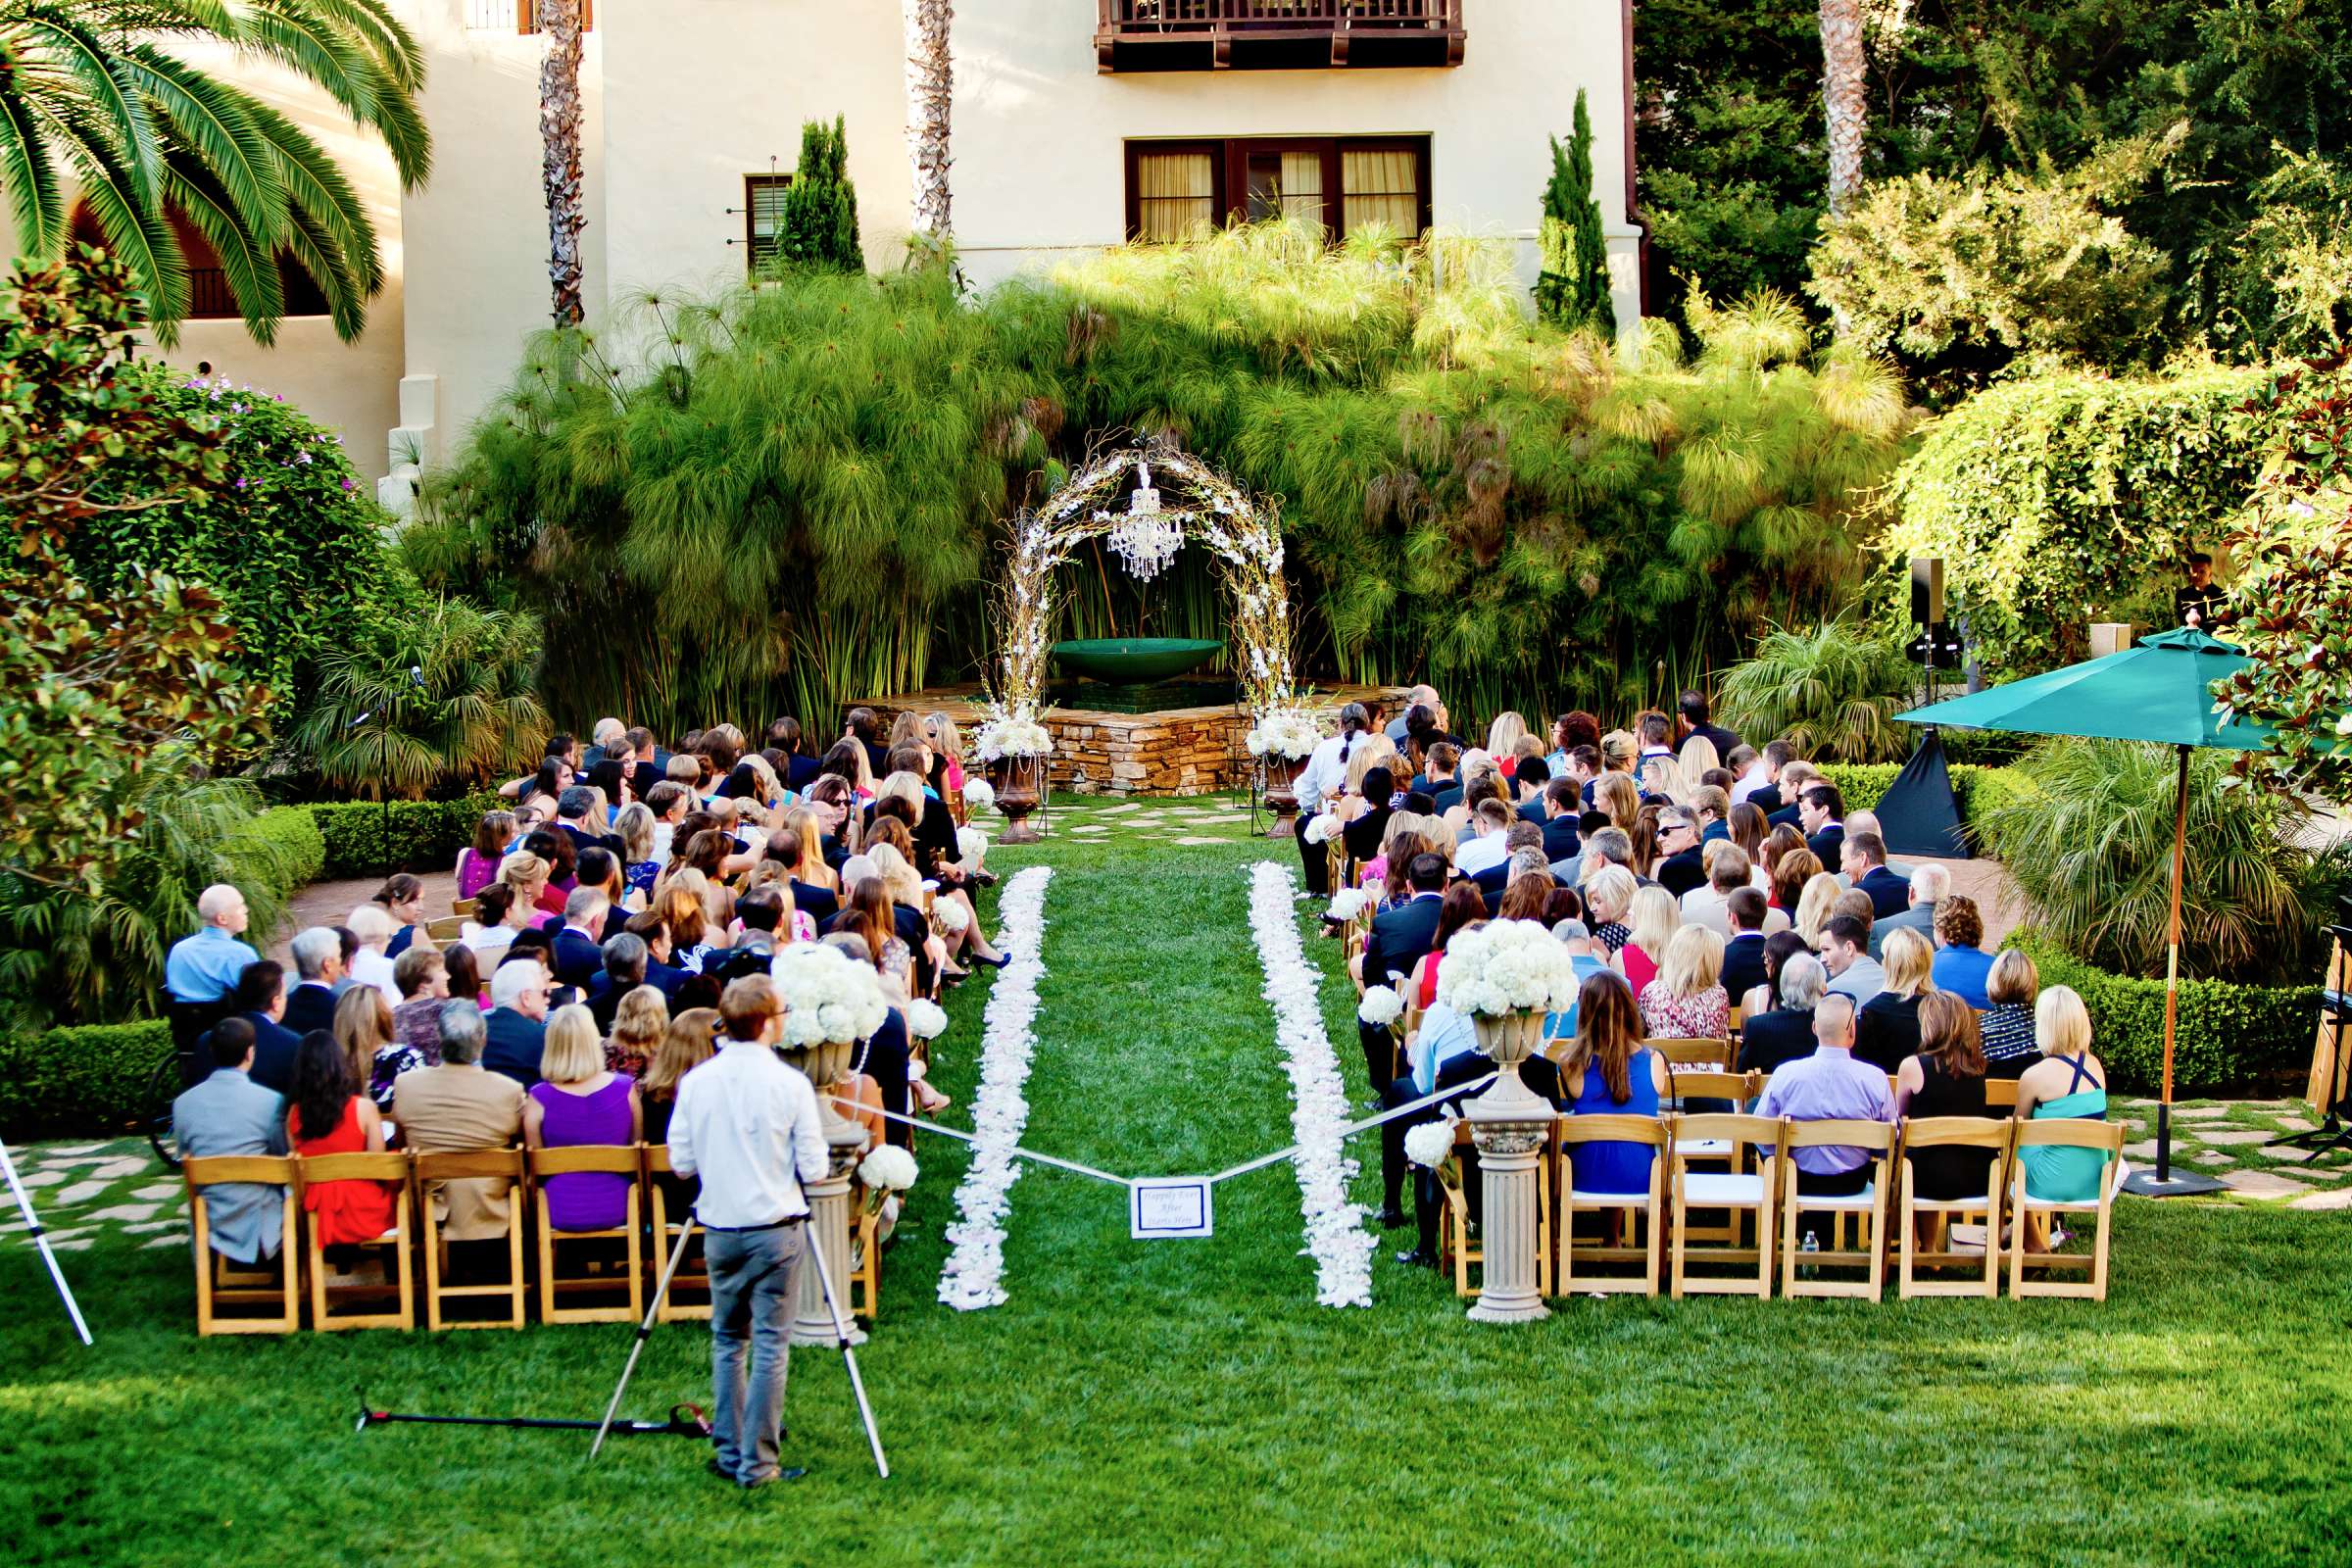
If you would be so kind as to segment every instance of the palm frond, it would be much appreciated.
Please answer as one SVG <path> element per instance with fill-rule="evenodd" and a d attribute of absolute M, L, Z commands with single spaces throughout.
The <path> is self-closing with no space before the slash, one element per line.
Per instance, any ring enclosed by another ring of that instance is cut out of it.
<path fill-rule="evenodd" d="M 216 79 L 149 43 L 135 44 L 123 55 L 141 91 L 149 97 L 175 137 L 200 159 L 258 244 L 273 248 L 285 241 L 287 193 L 269 144 L 254 122 L 252 97 Z"/>

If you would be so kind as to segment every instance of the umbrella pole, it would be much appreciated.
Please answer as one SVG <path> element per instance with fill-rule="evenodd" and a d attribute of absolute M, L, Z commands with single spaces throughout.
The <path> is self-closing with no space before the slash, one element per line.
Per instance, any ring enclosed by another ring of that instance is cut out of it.
<path fill-rule="evenodd" d="M 2171 1172 L 2170 1116 L 2173 1098 L 2174 1062 L 2178 1003 L 2179 955 L 2181 938 L 2181 905 L 2184 875 L 2186 816 L 2191 746 L 2180 744 L 2168 931 L 2168 963 L 2161 1093 L 2157 1122 L 2157 1164 L 2153 1180 L 2136 1173 L 2125 1185 L 2125 1190 L 2148 1197 L 2186 1196 L 2223 1191 L 2225 1184 L 2206 1176 L 2192 1174 L 2175 1178 Z"/>

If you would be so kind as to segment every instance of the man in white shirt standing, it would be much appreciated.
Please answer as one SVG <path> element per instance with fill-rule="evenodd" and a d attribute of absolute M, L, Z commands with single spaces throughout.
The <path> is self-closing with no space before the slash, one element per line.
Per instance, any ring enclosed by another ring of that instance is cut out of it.
<path fill-rule="evenodd" d="M 723 1037 L 719 1052 L 681 1080 L 667 1140 L 673 1170 L 702 1180 L 695 1215 L 704 1228 L 711 1305 L 714 1457 L 710 1468 L 747 1490 L 803 1476 L 804 1468 L 779 1469 L 778 1445 L 787 1369 L 789 1328 L 796 1309 L 799 1267 L 808 1243 L 803 1184 L 824 1177 L 829 1157 L 814 1091 L 806 1076 L 778 1060 L 771 1048 L 779 1036 L 785 1006 L 768 977 L 754 975 L 731 981 L 720 998 Z"/>

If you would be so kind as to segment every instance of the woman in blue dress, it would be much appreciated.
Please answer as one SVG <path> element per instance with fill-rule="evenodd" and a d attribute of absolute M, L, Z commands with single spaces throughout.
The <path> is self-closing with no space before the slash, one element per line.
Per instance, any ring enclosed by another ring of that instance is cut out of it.
<path fill-rule="evenodd" d="M 1580 989 L 1577 1006 L 1577 1035 L 1559 1062 L 1560 1106 L 1570 1114 L 1616 1114 L 1655 1116 L 1668 1089 L 1668 1073 L 1663 1057 L 1645 1047 L 1642 1017 L 1628 982 L 1613 970 L 1588 976 Z M 1648 1191 L 1654 1149 L 1642 1144 L 1608 1141 L 1570 1146 L 1574 1189 L 1591 1193 L 1637 1194 Z"/>

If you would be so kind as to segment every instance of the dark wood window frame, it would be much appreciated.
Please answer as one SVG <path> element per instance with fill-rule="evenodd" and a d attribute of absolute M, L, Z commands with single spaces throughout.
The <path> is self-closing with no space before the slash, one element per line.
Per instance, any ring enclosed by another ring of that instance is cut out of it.
<path fill-rule="evenodd" d="M 743 176 L 744 188 L 745 244 L 747 257 L 747 271 L 757 273 L 762 265 L 773 256 L 776 239 L 775 233 L 762 237 L 757 232 L 759 218 L 759 192 L 765 190 L 781 191 L 789 187 L 794 177 L 791 172 L 748 173 Z M 780 227 L 780 210 L 775 220 Z"/>
<path fill-rule="evenodd" d="M 1323 170 L 1323 225 L 1335 239 L 1343 237 L 1342 155 L 1347 152 L 1409 152 L 1415 155 L 1419 228 L 1425 232 L 1432 224 L 1431 138 L 1424 135 L 1128 139 L 1124 145 L 1125 235 L 1131 242 L 1142 237 L 1140 170 L 1142 157 L 1157 154 L 1207 153 L 1211 161 L 1211 191 L 1215 211 L 1227 225 L 1246 215 L 1249 160 L 1251 154 L 1320 153 Z"/>

